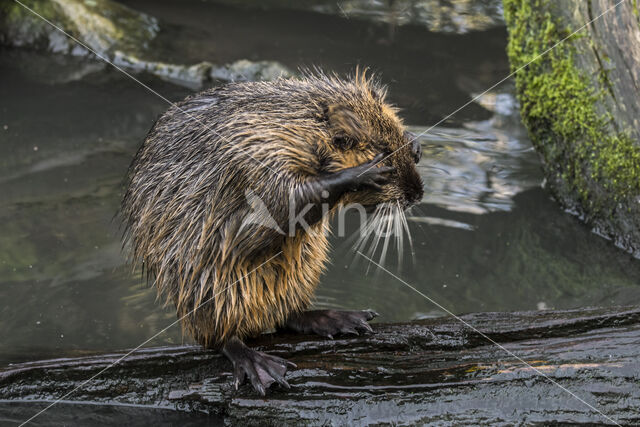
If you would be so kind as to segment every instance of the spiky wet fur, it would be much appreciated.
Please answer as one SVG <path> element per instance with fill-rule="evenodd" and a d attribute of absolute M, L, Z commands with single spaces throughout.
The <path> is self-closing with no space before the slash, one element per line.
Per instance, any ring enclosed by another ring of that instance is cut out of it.
<path fill-rule="evenodd" d="M 254 335 L 283 323 L 290 313 L 307 309 L 326 262 L 328 250 L 326 216 L 307 231 L 299 230 L 292 236 L 284 236 L 275 230 L 242 222 L 251 211 L 245 195 L 247 189 L 261 199 L 282 230 L 288 223 L 288 199 L 291 191 L 311 177 L 364 163 L 383 150 L 392 150 L 403 142 L 403 126 L 394 109 L 384 102 L 384 90 L 372 79 L 358 72 L 353 78 L 345 80 L 322 74 L 308 74 L 300 79 L 281 79 L 271 82 L 232 83 L 194 95 L 171 107 L 154 125 L 131 165 L 122 207 L 126 241 L 130 243 L 133 259 L 140 262 L 166 302 L 175 304 L 179 318 L 185 316 L 183 326 L 198 342 L 206 346 L 218 346 L 235 334 L 241 338 Z M 350 195 L 343 201 L 372 204 L 398 199 L 401 190 L 390 184 L 381 194 Z M 400 150 L 394 161 L 399 174 L 411 153 Z"/>

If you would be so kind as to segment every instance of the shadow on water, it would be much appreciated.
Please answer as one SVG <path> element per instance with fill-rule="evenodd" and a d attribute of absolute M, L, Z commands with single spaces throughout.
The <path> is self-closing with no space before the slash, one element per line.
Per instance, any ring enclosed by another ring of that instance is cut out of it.
<path fill-rule="evenodd" d="M 126 264 L 121 254 L 117 224 L 112 221 L 121 197 L 121 183 L 132 156 L 156 118 L 168 105 L 114 70 L 86 59 L 15 50 L 0 52 L 0 301 L 0 364 L 135 346 L 174 320 L 174 313 L 157 305 L 154 293 Z M 563 213 L 542 188 L 538 160 L 518 120 L 511 87 L 506 85 L 487 95 L 420 138 L 425 153 L 419 167 L 425 182 L 425 199 L 408 214 L 414 249 L 400 267 L 389 255 L 387 267 L 454 312 L 557 308 L 640 302 L 638 263 Z M 420 133 L 508 73 L 505 31 L 495 10 L 481 26 L 437 26 L 416 12 L 396 26 L 357 10 L 357 2 L 344 2 L 353 14 L 346 17 L 332 9 L 305 8 L 287 9 L 287 1 L 274 8 L 251 8 L 228 3 L 127 0 L 126 4 L 160 18 L 162 30 L 152 48 L 158 57 L 173 63 L 193 63 L 204 60 L 224 63 L 243 58 L 277 60 L 292 68 L 313 64 L 339 72 L 352 71 L 356 64 L 367 64 L 379 72 L 414 133 Z M 444 314 L 391 277 L 357 260 L 347 239 L 336 236 L 331 265 L 318 291 L 317 306 L 376 309 L 386 322 Z M 176 101 L 191 92 L 149 76 L 138 77 L 168 98 Z M 152 344 L 183 342 L 178 326 L 157 338 Z M 357 230 L 355 216 L 349 230 Z"/>

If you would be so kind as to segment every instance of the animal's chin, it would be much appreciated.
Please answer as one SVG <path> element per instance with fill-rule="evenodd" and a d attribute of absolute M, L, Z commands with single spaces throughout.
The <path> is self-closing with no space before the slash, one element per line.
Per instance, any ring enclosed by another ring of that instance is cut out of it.
<path fill-rule="evenodd" d="M 410 202 L 410 201 L 406 199 L 401 199 L 403 200 L 399 200 L 398 203 L 402 210 L 406 210 L 415 204 L 415 202 Z"/>

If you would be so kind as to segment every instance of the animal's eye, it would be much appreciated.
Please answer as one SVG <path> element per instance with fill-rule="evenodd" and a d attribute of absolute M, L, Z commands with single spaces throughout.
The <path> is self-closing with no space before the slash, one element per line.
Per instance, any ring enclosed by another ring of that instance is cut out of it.
<path fill-rule="evenodd" d="M 348 136 L 344 135 L 340 134 L 342 135 L 337 135 L 333 137 L 333 143 L 335 147 L 341 149 L 341 150 L 345 150 L 353 148 L 356 144 L 357 142 L 352 138 Z"/>

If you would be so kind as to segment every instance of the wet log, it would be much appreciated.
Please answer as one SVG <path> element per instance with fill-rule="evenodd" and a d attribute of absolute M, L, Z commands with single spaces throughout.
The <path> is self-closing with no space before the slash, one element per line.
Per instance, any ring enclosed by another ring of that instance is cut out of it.
<path fill-rule="evenodd" d="M 611 239 L 621 247 L 640 257 L 640 3 L 635 0 L 503 0 L 509 38 L 508 55 L 515 77 L 521 115 L 534 145 L 542 158 L 548 187 L 565 209 L 578 215 L 598 233 Z"/>
<path fill-rule="evenodd" d="M 312 336 L 267 334 L 254 341 L 252 345 L 295 362 L 299 367 L 287 374 L 292 390 L 272 388 L 266 398 L 259 397 L 246 385 L 235 391 L 231 384 L 230 364 L 216 353 L 193 346 L 149 348 L 138 350 L 84 385 L 86 380 L 120 359 L 127 352 L 34 362 L 11 366 L 0 371 L 0 420 L 7 409 L 7 403 L 54 401 L 79 386 L 65 401 L 131 405 L 221 415 L 226 421 L 272 425 L 307 423 L 312 425 L 387 423 L 498 424 L 575 423 L 640 424 L 640 308 L 471 314 L 462 317 L 473 329 L 450 317 L 431 319 L 399 324 L 374 324 L 375 334 L 326 340 Z M 521 358 L 526 364 L 513 357 L 509 351 Z"/>

